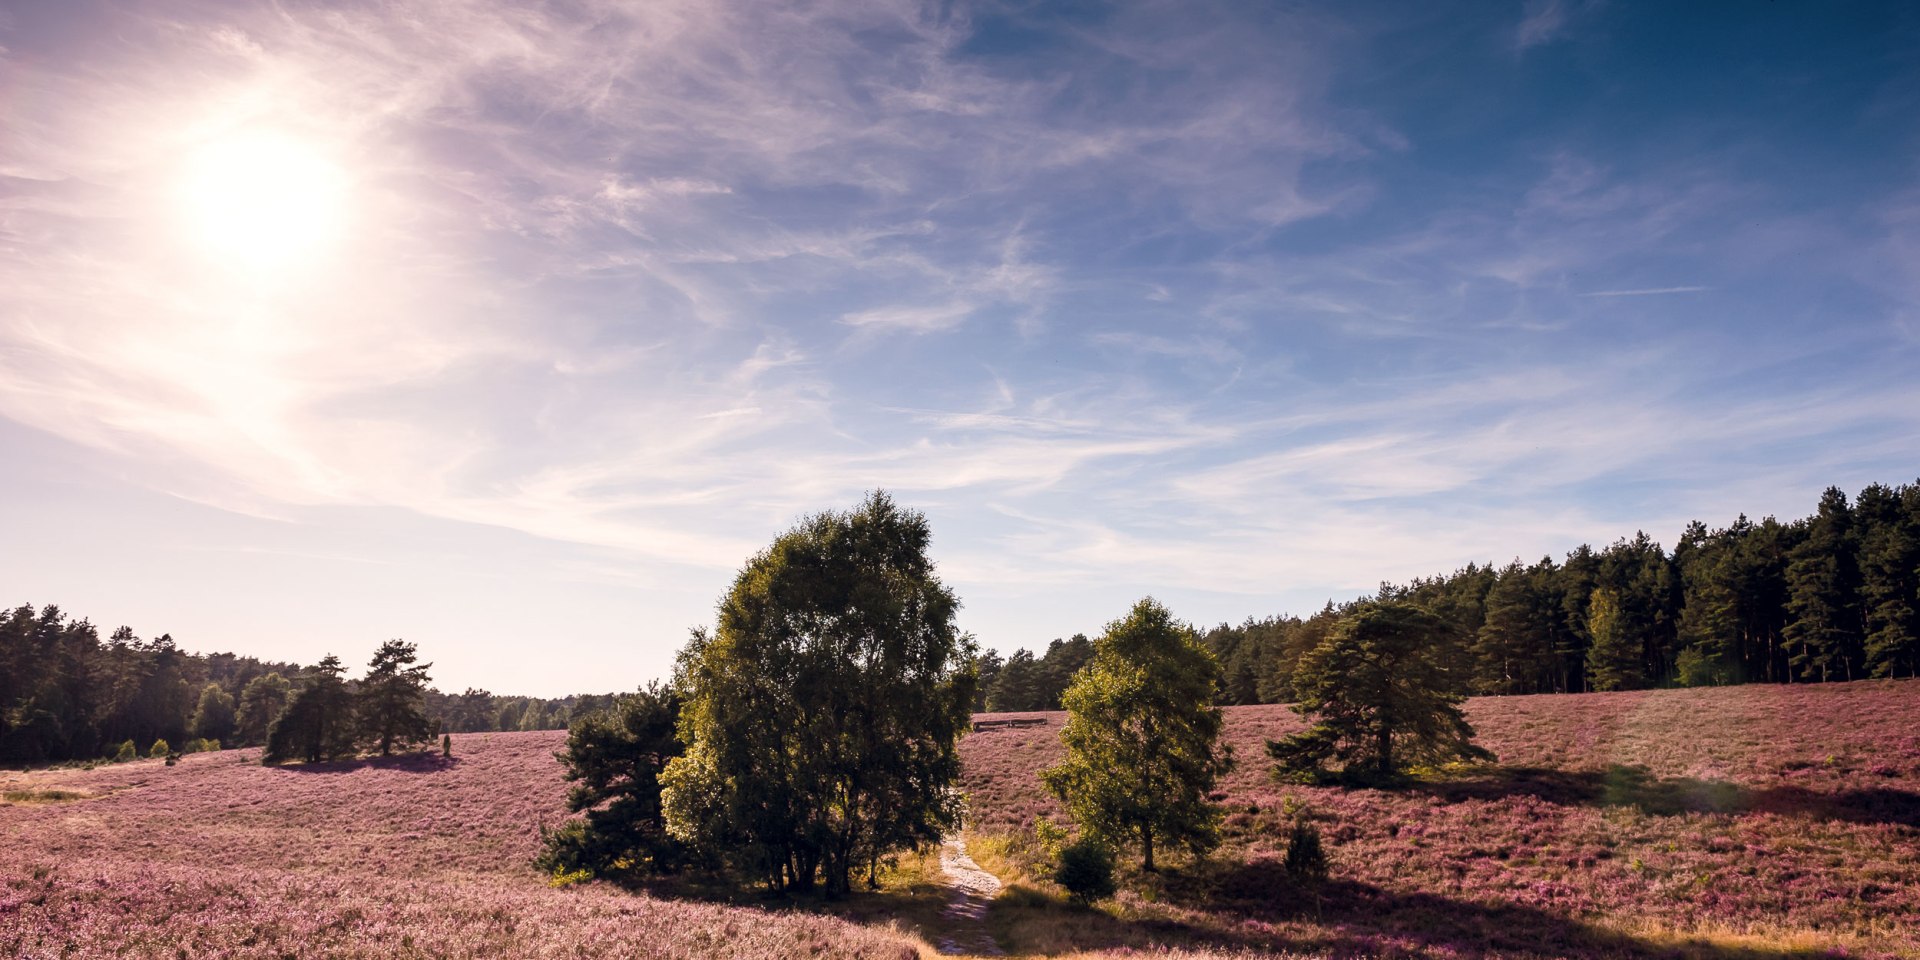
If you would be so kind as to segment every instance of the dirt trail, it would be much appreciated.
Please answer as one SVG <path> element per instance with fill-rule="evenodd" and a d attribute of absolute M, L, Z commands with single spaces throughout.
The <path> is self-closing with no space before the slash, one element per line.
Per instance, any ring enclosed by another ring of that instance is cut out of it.
<path fill-rule="evenodd" d="M 948 923 L 948 935 L 940 938 L 938 948 L 943 954 L 1004 955 L 986 927 L 985 917 L 991 901 L 1001 890 L 1000 881 L 993 875 L 981 869 L 967 854 L 964 840 L 954 838 L 944 841 L 940 864 L 953 896 L 941 915 Z"/>

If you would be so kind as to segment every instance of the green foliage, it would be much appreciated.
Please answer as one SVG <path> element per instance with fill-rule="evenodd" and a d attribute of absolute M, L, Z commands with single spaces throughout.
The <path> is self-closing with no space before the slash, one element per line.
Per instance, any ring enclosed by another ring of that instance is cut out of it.
<path fill-rule="evenodd" d="M 1793 550 L 1787 572 L 1789 594 L 1787 605 L 1791 616 L 1784 637 L 1792 651 L 1791 662 L 1805 680 L 1847 680 L 1863 674 L 1864 644 L 1860 598 L 1862 584 L 1858 541 L 1853 514 L 1844 492 L 1830 487 L 1822 496 L 1817 513 L 1807 524 L 1807 536 Z"/>
<path fill-rule="evenodd" d="M 1676 665 L 1678 682 L 1684 686 L 1693 687 L 1726 685 L 1732 681 L 1728 668 L 1721 660 L 1714 656 L 1704 646 L 1690 646 L 1682 650 Z"/>
<path fill-rule="evenodd" d="M 986 690 L 983 706 L 991 712 L 1024 712 L 1062 709 L 1064 693 L 1074 677 L 1093 655 L 1093 642 L 1083 635 L 1077 634 L 1068 639 L 1051 641 L 1045 654 L 1039 657 L 1023 648 L 1003 663 L 993 660 L 994 669 L 990 687 L 984 674 L 980 680 Z"/>
<path fill-rule="evenodd" d="M 558 755 L 573 786 L 566 800 L 571 811 L 585 815 L 546 835 L 546 847 L 539 865 L 549 871 L 584 871 L 601 876 L 669 872 L 681 866 L 688 857 L 684 845 L 668 833 L 659 780 L 669 761 L 685 752 L 677 734 L 681 700 L 679 692 L 656 684 L 619 699 L 611 709 L 586 714 L 572 723 L 565 749 Z"/>
<path fill-rule="evenodd" d="M 132 739 L 121 742 L 113 758 L 114 762 L 125 762 L 138 759 L 139 753 L 137 746 Z"/>
<path fill-rule="evenodd" d="M 338 657 L 329 653 L 308 676 L 303 686 L 271 726 L 262 762 L 273 764 L 296 760 L 318 762 L 353 755 L 356 730 L 352 710 L 352 697 L 343 678 L 345 669 Z"/>
<path fill-rule="evenodd" d="M 852 872 L 898 850 L 934 843 L 959 820 L 957 744 L 974 698 L 973 643 L 954 626 L 958 600 L 938 580 L 926 551 L 931 534 L 923 515 L 897 507 L 884 493 L 875 493 L 852 512 L 811 515 L 748 561 L 721 604 L 715 632 L 698 631 L 681 655 L 679 683 L 684 694 L 679 733 L 688 750 L 670 761 L 662 777 L 667 823 L 677 839 L 724 854 L 737 866 L 777 887 L 808 889 L 822 876 L 830 896 L 848 891 Z"/>
<path fill-rule="evenodd" d="M 360 738 L 378 747 L 381 756 L 389 755 L 395 745 L 404 746 L 426 742 L 431 737 L 431 726 L 422 708 L 430 664 L 417 664 L 417 646 L 395 639 L 383 643 L 370 662 L 367 675 L 361 682 L 356 704 Z"/>
<path fill-rule="evenodd" d="M 247 744 L 260 744 L 265 742 L 272 723 L 277 719 L 291 697 L 292 687 L 286 677 L 277 672 L 270 672 L 250 680 L 241 694 L 237 721 L 239 742 Z"/>
<path fill-rule="evenodd" d="M 1073 902 L 1082 906 L 1090 906 L 1094 903 L 1112 896 L 1116 891 L 1114 855 L 1109 847 L 1093 838 L 1083 838 L 1059 850 L 1052 880 L 1066 891 Z"/>
<path fill-rule="evenodd" d="M 1473 650 L 1479 667 L 1476 686 L 1482 692 L 1498 694 L 1529 692 L 1551 684 L 1554 671 L 1552 652 L 1559 599 L 1551 587 L 1553 568 L 1551 560 L 1546 560 L 1531 569 L 1514 562 L 1500 572 L 1485 597 L 1484 613 Z"/>
<path fill-rule="evenodd" d="M 152 743 L 147 753 L 148 758 L 161 758 L 166 756 L 173 751 L 167 741 L 163 739 L 158 739 Z"/>
<path fill-rule="evenodd" d="M 1307 731 L 1267 744 L 1279 777 L 1296 779 L 1323 776 L 1329 763 L 1337 763 L 1343 779 L 1388 781 L 1417 766 L 1436 766 L 1456 760 L 1492 760 L 1492 754 L 1473 743 L 1474 731 L 1458 708 L 1467 694 L 1468 678 L 1455 668 L 1460 633 L 1452 624 L 1425 610 L 1402 602 L 1374 602 L 1353 610 L 1295 669 L 1294 684 L 1300 698 L 1295 710 L 1315 723 Z"/>
<path fill-rule="evenodd" d="M 1065 829 L 1054 823 L 1051 818 L 1044 815 L 1037 815 L 1034 820 L 1034 834 L 1043 852 L 1049 857 L 1057 857 L 1059 853 L 1072 839 L 1071 834 Z"/>
<path fill-rule="evenodd" d="M 1139 601 L 1126 618 L 1113 622 L 1094 644 L 1094 656 L 1069 687 L 1064 698 L 1069 717 L 1061 735 L 1068 751 L 1062 763 L 1042 773 L 1043 780 L 1086 835 L 1114 847 L 1140 846 L 1144 870 L 1153 871 L 1156 842 L 1180 846 L 1199 856 L 1217 844 L 1221 810 L 1207 799 L 1218 778 L 1231 767 L 1231 752 L 1218 743 L 1223 714 L 1213 704 L 1220 673 L 1216 663 L 1190 627 L 1175 622 L 1166 608 L 1150 598 Z"/>
<path fill-rule="evenodd" d="M 1920 484 L 1893 490 L 1877 484 L 1864 488 L 1856 503 L 1860 542 L 1861 600 L 1867 632 L 1864 642 L 1865 664 L 1873 677 L 1920 677 Z"/>
<path fill-rule="evenodd" d="M 1329 867 L 1320 832 L 1314 824 L 1304 821 L 1296 821 L 1289 837 L 1285 860 L 1285 866 L 1288 874 L 1300 882 L 1311 885 L 1321 883 L 1328 877 Z"/>
<path fill-rule="evenodd" d="M 1633 635 L 1624 619 L 1618 591 L 1603 587 L 1594 590 L 1588 607 L 1587 628 L 1591 641 L 1587 656 L 1587 670 L 1590 686 L 1597 691 L 1610 691 L 1635 688 L 1643 685 L 1640 640 Z"/>
<path fill-rule="evenodd" d="M 195 737 L 201 739 L 224 740 L 232 737 L 236 727 L 236 713 L 234 700 L 218 683 L 208 683 L 203 687 L 191 725 Z"/>

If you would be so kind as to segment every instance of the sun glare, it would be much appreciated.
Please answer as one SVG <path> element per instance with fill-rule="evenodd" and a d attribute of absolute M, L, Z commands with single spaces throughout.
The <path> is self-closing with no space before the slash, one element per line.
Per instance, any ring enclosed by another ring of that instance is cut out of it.
<path fill-rule="evenodd" d="M 219 262 L 256 271 L 290 269 L 324 251 L 341 231 L 348 184 L 345 172 L 322 151 L 295 138 L 279 134 L 257 133 L 230 137 L 207 145 L 190 158 L 181 186 L 181 207 L 188 231 L 204 253 Z"/>

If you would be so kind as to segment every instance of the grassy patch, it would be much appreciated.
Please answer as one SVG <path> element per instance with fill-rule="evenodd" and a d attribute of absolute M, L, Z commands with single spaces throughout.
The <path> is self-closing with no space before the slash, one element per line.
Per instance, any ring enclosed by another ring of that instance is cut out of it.
<path fill-rule="evenodd" d="M 4 802 L 21 804 L 65 802 L 91 798 L 93 794 L 82 791 L 62 789 L 19 789 L 5 791 L 0 797 Z"/>

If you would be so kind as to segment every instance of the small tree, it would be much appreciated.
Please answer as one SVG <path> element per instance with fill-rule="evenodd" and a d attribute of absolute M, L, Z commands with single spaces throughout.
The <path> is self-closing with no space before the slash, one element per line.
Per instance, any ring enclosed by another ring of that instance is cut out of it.
<path fill-rule="evenodd" d="M 139 754 L 137 746 L 133 740 L 129 739 L 120 744 L 113 758 L 115 762 L 125 762 L 138 759 Z"/>
<path fill-rule="evenodd" d="M 159 758 L 167 756 L 172 752 L 169 743 L 164 739 L 158 739 L 153 742 L 148 751 L 148 758 Z"/>
<path fill-rule="evenodd" d="M 1328 874 L 1328 863 L 1318 828 L 1311 823 L 1302 820 L 1296 822 L 1289 838 L 1285 861 L 1287 872 L 1298 881 L 1311 885 L 1324 881 Z"/>
<path fill-rule="evenodd" d="M 296 759 L 317 762 L 353 753 L 354 733 L 352 698 L 343 678 L 345 669 L 338 657 L 329 654 L 318 665 L 270 729 L 262 762 L 273 764 Z"/>
<path fill-rule="evenodd" d="M 395 639 L 383 643 L 370 662 L 367 676 L 362 680 L 358 700 L 358 715 L 362 739 L 377 744 L 381 755 L 390 755 L 393 746 L 425 742 L 431 737 L 431 724 L 423 711 L 429 664 L 417 664 L 417 646 Z"/>
<path fill-rule="evenodd" d="M 599 876 L 622 870 L 640 873 L 667 872 L 679 867 L 686 855 L 685 847 L 667 832 L 659 777 L 671 759 L 685 752 L 676 732 L 682 699 L 676 690 L 653 683 L 634 694 L 620 698 L 611 709 L 586 714 L 571 725 L 565 749 L 557 756 L 566 768 L 566 778 L 575 783 L 567 797 L 568 809 L 585 817 L 548 836 L 548 851 L 541 863 L 546 869 L 569 874 L 583 870 Z"/>
<path fill-rule="evenodd" d="M 1107 846 L 1092 838 L 1083 838 L 1060 850 L 1053 881 L 1065 889 L 1073 902 L 1084 907 L 1112 896 L 1117 890 L 1114 873 L 1115 866 L 1112 852 Z"/>
<path fill-rule="evenodd" d="M 194 738 L 201 739 L 228 740 L 233 736 L 236 721 L 234 700 L 216 683 L 208 683 L 202 690 L 192 723 Z"/>
<path fill-rule="evenodd" d="M 1373 602 L 1356 608 L 1297 663 L 1292 682 L 1299 698 L 1294 710 L 1315 722 L 1308 730 L 1268 744 L 1269 755 L 1277 762 L 1276 774 L 1284 777 L 1324 775 L 1327 762 L 1337 760 L 1345 777 L 1392 779 L 1410 767 L 1459 760 L 1492 760 L 1492 754 L 1472 742 L 1475 732 L 1459 710 L 1470 680 L 1461 664 L 1457 632 L 1447 621 L 1413 605 L 1399 602 Z"/>
<path fill-rule="evenodd" d="M 1217 844 L 1221 810 L 1207 799 L 1216 782 L 1231 766 L 1231 752 L 1218 744 L 1223 715 L 1213 703 L 1220 673 L 1214 659 L 1189 626 L 1175 622 L 1165 607 L 1148 597 L 1137 603 L 1126 618 L 1111 623 L 1094 645 L 1093 659 L 1077 675 L 1063 698 L 1069 714 L 1062 736 L 1068 750 L 1065 761 L 1041 774 L 1045 783 L 1089 837 L 1115 847 L 1138 845 L 1143 855 L 1143 870 L 1154 871 L 1156 844 L 1177 844 L 1201 855 Z"/>

